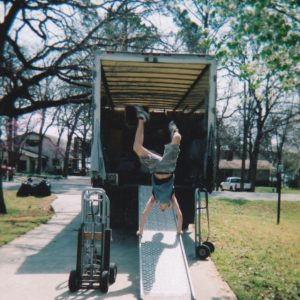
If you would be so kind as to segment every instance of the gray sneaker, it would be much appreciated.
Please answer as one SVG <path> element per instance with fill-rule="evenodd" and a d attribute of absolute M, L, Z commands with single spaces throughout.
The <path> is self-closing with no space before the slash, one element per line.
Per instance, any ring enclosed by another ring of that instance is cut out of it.
<path fill-rule="evenodd" d="M 174 121 L 170 121 L 169 125 L 168 126 L 171 136 L 171 140 L 175 132 L 179 132 L 178 128 Z"/>
<path fill-rule="evenodd" d="M 137 105 L 133 105 L 133 106 L 135 109 L 137 114 L 137 118 L 143 120 L 145 122 L 147 122 L 150 118 L 150 117 L 149 113 L 144 110 L 141 106 L 136 104 Z"/>

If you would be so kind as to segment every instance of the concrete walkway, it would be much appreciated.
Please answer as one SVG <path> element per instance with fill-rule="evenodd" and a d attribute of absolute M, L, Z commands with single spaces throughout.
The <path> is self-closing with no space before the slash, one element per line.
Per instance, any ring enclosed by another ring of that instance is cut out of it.
<path fill-rule="evenodd" d="M 53 203 L 55 213 L 52 219 L 46 224 L 42 225 L 8 244 L 0 248 L 0 281 L 1 299 L 10 300 L 20 299 L 24 300 L 77 299 L 122 299 L 126 300 L 139 299 L 139 283 L 138 239 L 133 232 L 126 232 L 114 229 L 113 234 L 111 261 L 117 263 L 118 271 L 116 283 L 112 285 L 106 295 L 97 290 L 80 290 L 72 295 L 68 290 L 68 282 L 69 272 L 75 268 L 76 256 L 77 230 L 81 221 L 80 214 L 80 192 L 75 185 L 70 191 L 62 190 L 58 197 Z M 235 300 L 236 298 L 228 286 L 219 275 L 211 259 L 204 261 L 197 261 L 194 254 L 193 231 L 184 233 L 183 239 L 191 275 L 197 299 L 206 300 Z"/>

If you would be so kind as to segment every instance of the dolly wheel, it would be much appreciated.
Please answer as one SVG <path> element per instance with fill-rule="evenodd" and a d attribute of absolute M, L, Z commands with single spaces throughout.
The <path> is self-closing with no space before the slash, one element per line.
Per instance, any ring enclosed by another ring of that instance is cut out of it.
<path fill-rule="evenodd" d="M 196 249 L 196 255 L 197 255 L 199 259 L 203 260 L 207 258 L 210 255 L 210 251 L 208 246 L 203 244 L 199 246 Z"/>
<path fill-rule="evenodd" d="M 109 276 L 109 283 L 112 284 L 116 281 L 117 271 L 117 265 L 115 263 L 111 263 L 110 265 Z"/>
<path fill-rule="evenodd" d="M 70 272 L 68 284 L 70 292 L 75 292 L 79 290 L 80 284 L 78 275 L 76 270 L 73 270 Z"/>
<path fill-rule="evenodd" d="M 215 251 L 215 247 L 213 243 L 209 241 L 205 241 L 204 243 L 203 241 L 203 245 L 205 245 L 209 247 L 210 253 L 213 253 Z"/>
<path fill-rule="evenodd" d="M 104 271 L 101 273 L 100 284 L 100 289 L 103 293 L 107 293 L 108 292 L 109 284 L 109 273 L 108 271 Z"/>

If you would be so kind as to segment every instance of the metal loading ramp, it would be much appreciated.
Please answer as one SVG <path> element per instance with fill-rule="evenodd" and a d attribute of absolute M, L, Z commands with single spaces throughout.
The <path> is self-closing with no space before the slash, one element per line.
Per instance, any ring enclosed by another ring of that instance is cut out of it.
<path fill-rule="evenodd" d="M 143 235 L 139 242 L 140 274 L 140 283 L 141 299 L 169 299 L 176 300 L 195 299 L 185 253 L 181 236 L 177 236 L 176 231 L 176 217 L 172 208 L 165 212 L 161 212 L 157 204 L 155 205 L 146 222 Z M 138 194 L 139 198 L 139 220 L 152 191 L 152 186 L 139 186 Z"/>

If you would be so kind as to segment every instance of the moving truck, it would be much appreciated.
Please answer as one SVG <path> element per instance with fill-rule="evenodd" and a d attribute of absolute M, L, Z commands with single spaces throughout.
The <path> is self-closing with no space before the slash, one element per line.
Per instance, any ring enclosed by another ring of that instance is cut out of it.
<path fill-rule="evenodd" d="M 182 136 L 181 149 L 175 173 L 175 189 L 179 204 L 183 213 L 185 227 L 194 221 L 194 194 L 195 188 L 201 186 L 211 192 L 215 184 L 215 168 L 216 92 L 216 61 L 214 56 L 167 53 L 145 53 L 99 52 L 95 54 L 94 73 L 94 115 L 91 166 L 91 177 L 93 187 L 103 187 L 109 196 L 111 204 L 111 226 L 138 227 L 138 185 L 151 185 L 150 176 L 141 166 L 138 158 L 133 151 L 133 144 L 137 122 L 135 111 L 133 105 L 138 104 L 144 107 L 150 114 L 150 121 L 145 124 L 145 147 L 158 153 L 162 153 L 164 145 L 170 142 L 170 135 L 168 131 L 168 122 L 173 119 L 177 125 Z"/>

